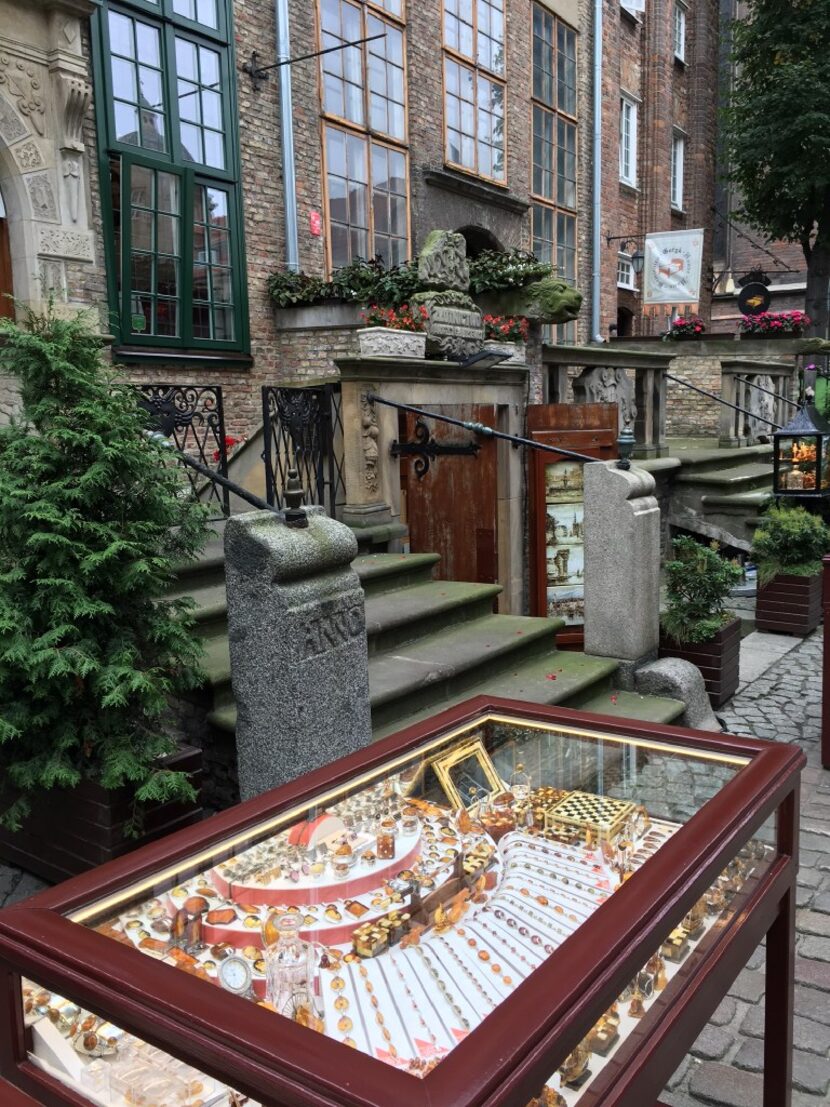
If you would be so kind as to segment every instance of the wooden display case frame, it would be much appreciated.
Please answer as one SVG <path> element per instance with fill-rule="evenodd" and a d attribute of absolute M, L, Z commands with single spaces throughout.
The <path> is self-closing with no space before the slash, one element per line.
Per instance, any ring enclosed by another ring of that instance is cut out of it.
<path fill-rule="evenodd" d="M 43 1073 L 28 1057 L 20 991 L 21 975 L 66 996 L 271 1107 L 524 1107 L 744 845 L 771 816 L 775 816 L 775 850 L 767 869 L 741 892 L 729 921 L 686 961 L 677 980 L 652 1009 L 583 1093 L 579 1107 L 659 1107 L 658 1096 L 759 942 L 766 936 L 765 1065 L 763 1107 L 789 1107 L 791 1096 L 795 898 L 798 840 L 799 774 L 807 759 L 795 746 L 480 696 L 406 729 L 326 767 L 0 912 L 0 1076 L 48 1107 L 87 1107 L 89 1100 Z M 427 1076 L 421 1080 L 145 956 L 65 917 L 174 867 L 188 868 L 194 856 L 257 828 L 259 824 L 406 755 L 437 735 L 496 715 L 535 725 L 563 726 L 749 761 L 676 834 Z"/>

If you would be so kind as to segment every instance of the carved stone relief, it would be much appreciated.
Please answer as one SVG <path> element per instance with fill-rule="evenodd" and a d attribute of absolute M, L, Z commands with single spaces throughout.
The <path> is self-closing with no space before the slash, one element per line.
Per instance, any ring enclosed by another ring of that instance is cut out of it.
<path fill-rule="evenodd" d="M 84 147 L 82 134 L 84 121 L 91 98 L 91 89 L 88 83 L 81 77 L 64 72 L 58 72 L 55 76 L 55 84 L 58 101 L 61 107 L 61 125 L 60 144 L 63 149 L 82 151 Z"/>
<path fill-rule="evenodd" d="M 364 392 L 360 397 L 362 446 L 363 450 L 363 480 L 366 492 L 371 495 L 378 495 L 378 467 L 379 453 L 378 444 L 379 430 L 377 413 L 373 405 L 369 402 Z"/>
<path fill-rule="evenodd" d="M 61 228 L 41 228 L 38 249 L 38 253 L 43 256 L 50 256 L 89 262 L 94 260 L 93 242 L 91 232 L 85 231 L 74 231 Z"/>
<path fill-rule="evenodd" d="M 30 140 L 15 147 L 14 150 L 15 157 L 21 168 L 25 171 L 39 168 L 45 164 L 43 157 L 36 142 Z"/>
<path fill-rule="evenodd" d="M 586 367 L 573 382 L 574 399 L 579 403 L 618 403 L 619 428 L 623 429 L 626 423 L 633 429 L 637 413 L 635 398 L 635 385 L 625 369 L 620 367 Z"/>
<path fill-rule="evenodd" d="M 81 155 L 74 151 L 64 150 L 62 172 L 68 204 L 69 215 L 73 223 L 78 223 L 81 176 Z"/>
<path fill-rule="evenodd" d="M 0 94 L 0 136 L 6 144 L 10 144 L 25 136 L 29 131 L 18 115 L 11 103 Z"/>
<path fill-rule="evenodd" d="M 773 433 L 774 429 L 767 420 L 774 422 L 776 401 L 774 397 L 756 388 L 747 389 L 748 394 L 747 407 L 752 414 L 747 417 L 747 432 L 750 438 L 757 439 L 759 435 L 769 436 Z M 748 378 L 752 383 L 770 391 L 775 391 L 775 380 L 770 374 L 754 375 Z"/>
<path fill-rule="evenodd" d="M 28 175 L 25 179 L 29 193 L 33 214 L 36 219 L 46 221 L 59 222 L 57 204 L 55 193 L 48 171 Z"/>
<path fill-rule="evenodd" d="M 21 116 L 30 121 L 37 134 L 43 136 L 45 132 L 45 113 L 46 107 L 42 78 L 37 66 L 15 57 L 4 51 L 0 55 L 0 86 L 11 98 Z"/>
<path fill-rule="evenodd" d="M 39 269 L 41 286 L 44 297 L 53 296 L 58 300 L 66 302 L 68 298 L 66 270 L 64 261 L 52 259 L 41 259 Z"/>

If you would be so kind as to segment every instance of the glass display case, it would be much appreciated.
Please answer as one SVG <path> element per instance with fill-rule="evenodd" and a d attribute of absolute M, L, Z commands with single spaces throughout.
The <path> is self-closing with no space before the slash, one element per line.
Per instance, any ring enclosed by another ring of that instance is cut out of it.
<path fill-rule="evenodd" d="M 46 1103 L 124 1107 L 276 1105 L 355 1107 L 555 1104 L 573 1107 L 651 1104 L 762 936 L 767 935 L 768 1057 L 769 1106 L 787 1104 L 798 776 L 804 757 L 796 747 L 480 697 L 305 777 L 0 913 L 0 966 L 7 995 L 0 1007 L 0 1076 Z"/>

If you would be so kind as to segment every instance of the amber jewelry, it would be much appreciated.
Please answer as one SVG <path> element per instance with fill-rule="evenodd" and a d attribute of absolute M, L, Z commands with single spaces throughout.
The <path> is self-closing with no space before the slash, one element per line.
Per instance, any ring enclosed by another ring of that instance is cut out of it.
<path fill-rule="evenodd" d="M 374 987 L 368 977 L 368 971 L 364 964 L 358 964 L 357 970 L 362 979 L 365 988 L 370 998 L 370 1005 L 374 1011 L 374 1018 L 380 1030 L 388 1051 L 394 1059 L 399 1055 L 392 1041 L 392 1036 L 385 1024 L 385 1018 L 379 1007 L 379 1002 L 374 993 Z"/>
<path fill-rule="evenodd" d="M 371 1037 L 368 1030 L 362 1004 L 356 1001 L 356 1010 L 362 1029 L 367 1048 L 371 1053 L 373 1048 Z M 344 970 L 348 975 L 352 991 L 356 996 L 357 992 L 355 982 L 353 977 L 351 965 L 346 965 Z"/>
<path fill-rule="evenodd" d="M 567 900 L 571 913 L 567 913 L 566 908 L 558 903 L 552 903 L 547 896 L 534 894 L 526 886 L 520 887 L 510 884 L 505 884 L 505 890 L 517 891 L 524 897 L 534 900 L 542 908 L 580 925 L 592 914 L 596 907 L 593 903 L 577 900 L 569 893 L 556 890 L 556 896 Z M 591 908 L 583 914 L 585 906 Z M 580 915 L 575 914 L 578 910 Z"/>
<path fill-rule="evenodd" d="M 383 980 L 384 985 L 388 993 L 397 1018 L 400 1023 L 405 1035 L 409 1042 L 412 1052 L 412 1057 L 415 1058 L 420 1056 L 416 1045 L 410 1033 L 409 1029 L 401 1015 L 394 992 L 390 987 L 380 958 L 375 964 Z"/>
<path fill-rule="evenodd" d="M 510 891 L 505 890 L 504 897 L 520 904 L 524 913 L 528 915 L 537 922 L 548 928 L 552 927 L 567 938 L 575 931 L 566 929 L 562 924 L 568 917 L 564 913 L 560 914 L 551 912 L 543 908 L 538 911 L 530 907 L 526 900 L 522 900 Z M 580 920 L 576 919 L 577 925 L 580 925 Z"/>
<path fill-rule="evenodd" d="M 482 935 L 475 937 L 466 937 L 467 944 L 472 949 L 476 949 L 478 958 L 487 965 L 494 974 L 500 977 L 508 988 L 512 988 L 514 982 L 511 977 L 503 973 L 498 960 L 498 953 Z M 464 939 L 466 932 L 457 927 L 455 933 Z M 492 960 L 491 954 L 495 954 L 497 960 Z"/>
<path fill-rule="evenodd" d="M 640 990 L 638 982 L 636 987 L 628 1009 L 629 1016 L 636 1019 L 642 1018 L 646 1013 L 643 1001 L 643 996 Z"/>
<path fill-rule="evenodd" d="M 510 930 L 510 934 L 499 935 L 504 943 L 508 944 L 509 939 L 515 940 L 522 948 L 526 952 L 539 959 L 533 964 L 524 957 L 522 952 L 509 945 L 508 946 L 522 962 L 532 969 L 536 968 L 544 958 L 538 949 L 527 943 L 518 936 L 518 924 L 515 919 L 509 918 L 501 908 L 494 908 L 493 913 L 499 924 L 503 924 Z M 486 925 L 479 916 L 476 921 L 482 925 Z M 550 946 L 550 953 L 556 947 Z M 544 953 L 548 954 L 547 946 Z"/>
<path fill-rule="evenodd" d="M 514 956 L 531 970 L 536 967 L 530 963 L 520 950 L 516 949 L 514 945 L 509 944 L 507 935 L 501 933 L 487 923 L 480 913 L 476 919 L 476 925 L 483 929 L 497 940 L 501 945 L 506 947 L 511 953 Z M 511 964 L 507 956 L 503 954 L 502 958 L 521 978 L 523 975 L 522 970 L 517 968 Z"/>
<path fill-rule="evenodd" d="M 437 1040 L 431 1028 L 425 1020 L 396 958 L 389 954 L 387 959 L 393 966 L 415 1013 L 422 1027 L 428 1036 L 437 1055 L 444 1052 L 438 1045 Z M 448 1039 L 452 1041 L 453 1037 L 441 1018 L 436 1007 L 429 1001 L 442 1027 L 446 1033 Z"/>
<path fill-rule="evenodd" d="M 494 1010 L 498 1005 L 499 1001 L 493 998 L 487 991 L 479 979 L 463 961 L 460 956 L 447 939 L 442 936 L 436 939 L 436 943 L 439 942 L 446 948 L 465 976 L 472 984 L 475 989 Z M 437 949 L 433 951 L 438 959 Z"/>
<path fill-rule="evenodd" d="M 419 954 L 427 970 L 435 981 L 443 997 L 459 1020 L 463 1029 L 469 1031 L 471 1028 L 469 1021 L 458 1006 L 454 998 L 449 991 L 445 983 L 438 973 L 431 961 L 420 945 L 415 947 L 415 951 Z"/>

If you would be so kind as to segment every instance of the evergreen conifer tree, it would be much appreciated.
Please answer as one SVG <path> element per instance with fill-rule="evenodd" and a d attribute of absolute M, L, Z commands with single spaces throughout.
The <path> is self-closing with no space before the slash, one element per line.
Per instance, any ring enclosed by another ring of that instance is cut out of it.
<path fill-rule="evenodd" d="M 193 632 L 192 604 L 163 598 L 177 562 L 195 556 L 206 537 L 205 509 L 193 501 L 185 478 L 163 443 L 147 438 L 148 419 L 133 388 L 119 380 L 102 357 L 102 342 L 83 317 L 59 319 L 50 308 L 44 316 L 28 312 L 21 326 L 4 320 L 0 328 L 0 370 L 19 378 L 23 417 L 0 429 L 0 825 L 16 830 L 46 792 L 92 778 L 107 789 L 128 788 L 134 799 L 134 817 L 127 831 L 137 831 L 143 805 L 194 798 L 187 774 L 165 769 L 159 760 L 176 747 L 161 725 L 169 697 L 198 683 L 201 647 Z"/>

